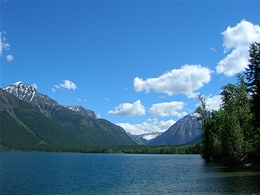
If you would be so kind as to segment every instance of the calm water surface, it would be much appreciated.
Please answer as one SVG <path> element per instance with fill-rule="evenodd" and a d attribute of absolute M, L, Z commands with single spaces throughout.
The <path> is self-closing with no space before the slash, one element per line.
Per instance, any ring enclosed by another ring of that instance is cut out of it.
<path fill-rule="evenodd" d="M 243 169 L 232 169 L 217 165 L 213 165 L 205 164 L 199 155 L 137 155 L 115 154 L 91 154 L 69 153 L 49 153 L 27 152 L 0 152 L 0 194 L 63 194 L 120 194 L 130 194 L 134 195 L 143 194 L 209 194 L 260 194 L 260 172 L 256 172 Z"/>

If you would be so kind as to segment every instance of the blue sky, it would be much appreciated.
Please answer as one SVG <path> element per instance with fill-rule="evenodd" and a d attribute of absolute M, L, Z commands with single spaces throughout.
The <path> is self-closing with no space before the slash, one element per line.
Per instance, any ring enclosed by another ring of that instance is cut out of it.
<path fill-rule="evenodd" d="M 254 41 L 260 41 L 260 32 L 259 1 L 162 1 L 24 1 L 1 0 L 1 45 L 0 49 L 1 61 L 1 78 L 0 87 L 2 88 L 18 81 L 35 86 L 39 92 L 47 95 L 64 105 L 80 105 L 88 109 L 94 110 L 98 117 L 106 119 L 123 127 L 126 131 L 136 134 L 165 130 L 185 115 L 195 111 L 198 93 L 205 95 L 209 109 L 217 109 L 220 102 L 219 94 L 221 87 L 230 82 L 236 83 L 235 77 L 237 73 L 242 72 L 247 65 L 249 44 Z"/>

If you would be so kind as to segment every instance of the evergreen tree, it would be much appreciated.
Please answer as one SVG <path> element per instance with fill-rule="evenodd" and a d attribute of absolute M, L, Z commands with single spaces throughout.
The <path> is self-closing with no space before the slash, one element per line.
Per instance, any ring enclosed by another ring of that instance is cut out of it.
<path fill-rule="evenodd" d="M 255 129 L 259 128 L 260 126 L 260 43 L 255 42 L 251 44 L 249 48 L 249 64 L 247 69 L 246 67 L 246 73 L 245 71 L 246 78 L 248 82 L 246 83 L 248 92 L 251 97 L 252 105 L 252 111 L 254 115 L 254 125 Z"/>
<path fill-rule="evenodd" d="M 235 102 L 237 110 L 236 110 L 238 118 L 238 121 L 243 132 L 244 140 L 244 144 L 243 149 L 244 147 L 244 152 L 247 153 L 251 151 L 252 149 L 252 145 L 254 136 L 253 131 L 252 120 L 253 116 L 251 111 L 250 108 L 250 100 L 247 91 L 246 83 L 245 83 L 243 75 L 239 74 L 237 76 L 238 83 L 237 81 L 236 87 L 237 85 L 236 92 L 236 100 Z"/>
<path fill-rule="evenodd" d="M 222 103 L 223 101 L 222 107 L 224 110 L 224 122 L 221 139 L 222 147 L 222 158 L 223 156 L 225 162 L 229 164 L 234 162 L 239 161 L 242 155 L 243 138 L 243 134 L 242 130 L 240 126 L 239 119 L 237 111 L 238 107 L 237 103 L 237 86 L 233 84 L 228 84 L 222 88 L 221 97 L 222 95 Z"/>
<path fill-rule="evenodd" d="M 252 105 L 251 108 L 253 115 L 253 124 L 254 128 L 251 134 L 254 136 L 253 142 L 253 146 L 256 150 L 256 155 L 260 156 L 260 103 L 260 42 L 255 42 L 250 45 L 249 50 L 249 63 L 248 67 L 245 72 L 246 77 L 247 81 L 247 89 L 250 96 Z"/>
<path fill-rule="evenodd" d="M 209 162 L 213 161 L 212 156 L 212 152 L 213 152 L 212 148 L 211 135 L 211 129 L 210 118 L 210 114 L 206 107 L 206 101 L 204 96 L 200 95 L 199 94 L 198 100 L 200 101 L 200 105 L 196 110 L 200 115 L 198 118 L 199 121 L 201 121 L 202 137 L 202 157 L 208 162 Z"/>

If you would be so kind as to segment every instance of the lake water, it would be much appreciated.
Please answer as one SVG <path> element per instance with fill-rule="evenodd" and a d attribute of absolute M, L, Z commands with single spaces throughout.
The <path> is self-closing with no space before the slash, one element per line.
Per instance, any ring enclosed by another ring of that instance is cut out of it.
<path fill-rule="evenodd" d="M 0 152 L 0 194 L 26 195 L 27 194 L 83 194 L 96 194 L 101 195 L 114 194 L 112 195 L 129 194 L 135 195 L 142 194 L 151 194 L 155 195 L 170 194 L 260 194 L 260 172 L 257 172 L 244 169 L 232 169 L 217 165 L 207 164 L 201 159 L 200 155 L 154 155 L 98 154 L 68 153 L 51 153 L 29 152 Z"/>

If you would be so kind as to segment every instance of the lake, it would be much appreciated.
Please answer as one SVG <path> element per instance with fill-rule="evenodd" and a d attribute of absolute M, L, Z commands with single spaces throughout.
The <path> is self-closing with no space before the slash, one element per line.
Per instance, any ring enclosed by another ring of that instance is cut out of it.
<path fill-rule="evenodd" d="M 215 164 L 205 164 L 200 155 L 161 155 L 115 154 L 94 154 L 72 153 L 52 153 L 30 152 L 0 152 L 0 193 L 3 194 L 23 195 L 30 194 L 78 194 L 86 195 L 91 194 L 105 195 L 110 194 L 116 195 L 125 194 L 139 195 L 137 194 L 151 194 L 155 195 L 170 194 L 254 194 L 260 193 L 260 172 L 242 169 L 229 168 Z"/>

